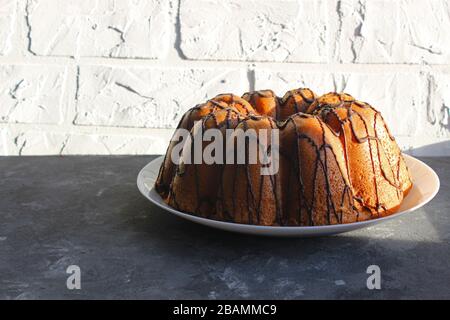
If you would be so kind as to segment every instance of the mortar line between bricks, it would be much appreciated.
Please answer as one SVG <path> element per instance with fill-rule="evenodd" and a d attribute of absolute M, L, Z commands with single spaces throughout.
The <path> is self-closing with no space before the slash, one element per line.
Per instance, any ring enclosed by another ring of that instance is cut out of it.
<path fill-rule="evenodd" d="M 300 69 L 304 69 L 308 71 L 325 72 L 352 72 L 356 73 L 371 72 L 394 72 L 398 71 L 413 72 L 427 71 L 442 72 L 450 72 L 450 64 L 425 64 L 383 63 L 378 64 L 358 63 L 328 63 L 286 62 L 267 61 L 261 62 L 243 61 L 223 60 L 219 61 L 213 60 L 191 60 L 171 59 L 167 60 L 149 59 L 127 59 L 82 57 L 75 59 L 68 57 L 53 57 L 35 56 L 23 57 L 19 59 L 5 56 L 0 57 L 0 65 L 20 65 L 43 66 L 65 66 L 69 65 L 90 66 L 102 66 L 122 68 L 125 67 L 142 67 L 167 69 L 174 68 L 215 68 L 219 67 L 230 68 L 238 68 L 247 69 L 249 64 L 252 64 L 254 70 L 278 70 L 282 71 Z"/>
<path fill-rule="evenodd" d="M 72 125 L 28 123 L 0 123 L 0 129 L 12 129 L 10 128 L 21 130 L 42 130 L 52 132 L 76 133 L 95 134 L 131 134 L 146 135 L 157 134 L 172 133 L 176 128 L 153 128 L 133 127 L 111 126 L 87 125 Z"/>

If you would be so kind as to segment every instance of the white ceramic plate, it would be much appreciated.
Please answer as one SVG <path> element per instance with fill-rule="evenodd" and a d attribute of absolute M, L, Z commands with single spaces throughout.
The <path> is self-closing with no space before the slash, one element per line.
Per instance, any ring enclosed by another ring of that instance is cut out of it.
<path fill-rule="evenodd" d="M 403 201 L 398 212 L 389 216 L 372 220 L 345 224 L 318 226 L 305 226 L 301 227 L 291 226 L 259 226 L 218 221 L 199 217 L 181 212 L 167 205 L 154 189 L 154 182 L 156 181 L 160 166 L 163 161 L 163 156 L 157 158 L 145 166 L 140 172 L 137 179 L 137 184 L 140 191 L 143 195 L 156 205 L 182 218 L 204 225 L 228 231 L 257 235 L 297 237 L 303 237 L 324 236 L 346 232 L 374 225 L 394 218 L 417 209 L 429 202 L 438 192 L 440 185 L 439 179 L 436 173 L 426 164 L 412 157 L 405 154 L 404 157 L 412 175 L 413 186 L 407 197 Z"/>

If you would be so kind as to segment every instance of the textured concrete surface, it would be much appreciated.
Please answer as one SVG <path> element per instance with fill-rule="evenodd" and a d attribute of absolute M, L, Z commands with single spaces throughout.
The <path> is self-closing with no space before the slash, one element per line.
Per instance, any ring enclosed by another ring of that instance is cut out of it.
<path fill-rule="evenodd" d="M 246 236 L 214 230 L 185 221 L 157 208 L 140 195 L 136 187 L 136 177 L 139 170 L 154 157 L 116 156 L 112 157 L 9 157 L 0 159 L 0 298 L 15 299 L 58 298 L 168 298 L 193 299 L 264 298 L 287 299 L 334 298 L 340 299 L 353 298 L 375 299 L 384 298 L 450 298 L 450 204 L 448 198 L 450 187 L 450 158 L 428 158 L 422 159 L 435 169 L 441 180 L 441 190 L 433 201 L 421 209 L 375 227 L 332 237 L 309 239 L 283 239 Z M 74 264 L 81 268 L 81 290 L 66 290 L 66 267 Z M 374 264 L 381 268 L 381 290 L 366 289 L 367 267 Z"/>
<path fill-rule="evenodd" d="M 282 97 L 287 90 L 307 86 L 320 95 L 332 91 L 344 91 L 380 110 L 404 151 L 434 145 L 418 155 L 450 156 L 450 147 L 440 148 L 438 144 L 450 140 L 450 29 L 450 6 L 447 0 L 417 1 L 355 0 L 94 0 L 63 1 L 59 0 L 0 0 L 0 155 L 135 154 L 164 153 L 173 130 L 186 110 L 220 93 L 231 92 L 239 95 L 250 90 L 271 88 Z"/>

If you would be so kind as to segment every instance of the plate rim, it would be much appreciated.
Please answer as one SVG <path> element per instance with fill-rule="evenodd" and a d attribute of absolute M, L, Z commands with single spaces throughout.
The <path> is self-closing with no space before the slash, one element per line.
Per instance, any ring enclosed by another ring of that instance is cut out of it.
<path fill-rule="evenodd" d="M 342 224 L 325 225 L 315 226 L 265 226 L 231 222 L 206 218 L 183 212 L 175 209 L 166 204 L 160 196 L 155 190 L 154 185 L 149 189 L 145 185 L 143 178 L 143 173 L 148 170 L 148 167 L 152 166 L 159 162 L 163 163 L 164 155 L 158 156 L 144 166 L 139 172 L 137 176 L 137 186 L 142 195 L 158 207 L 187 220 L 195 222 L 212 227 L 240 232 L 243 231 L 247 233 L 250 229 L 255 232 L 260 231 L 295 231 L 312 232 L 316 231 L 333 232 L 339 233 L 341 228 L 348 231 L 356 229 L 367 227 L 371 225 L 376 224 L 396 218 L 406 213 L 414 211 L 430 202 L 440 190 L 440 181 L 439 177 L 431 167 L 422 161 L 408 154 L 402 153 L 402 155 L 410 161 L 416 162 L 425 168 L 431 174 L 432 178 L 436 184 L 436 188 L 426 196 L 424 200 L 412 207 L 384 217 L 374 219 Z M 153 199 L 153 194 L 160 199 Z M 158 165 L 158 173 L 160 167 Z"/>

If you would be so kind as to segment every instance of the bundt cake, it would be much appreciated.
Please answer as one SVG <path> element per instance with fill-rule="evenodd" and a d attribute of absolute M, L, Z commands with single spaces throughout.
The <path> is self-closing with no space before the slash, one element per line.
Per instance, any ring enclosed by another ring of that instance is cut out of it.
<path fill-rule="evenodd" d="M 193 156 L 186 152 L 191 142 L 182 141 L 176 132 L 169 146 L 155 185 L 156 190 L 167 204 L 181 211 L 203 217 L 230 222 L 261 225 L 304 226 L 350 223 L 386 216 L 396 211 L 412 185 L 408 170 L 399 148 L 380 113 L 367 103 L 361 102 L 344 93 L 329 93 L 318 97 L 309 89 L 303 88 L 289 91 L 281 98 L 277 97 L 271 89 L 246 93 L 241 97 L 230 94 L 222 94 L 187 111 L 182 118 L 178 127 L 189 131 L 191 136 L 210 128 L 218 129 L 225 136 L 227 129 L 246 131 L 252 129 L 258 132 L 263 128 L 269 132 L 276 129 L 279 133 L 279 170 L 271 175 L 261 175 L 262 163 L 194 163 L 185 158 Z M 175 165 L 170 156 L 175 146 L 181 147 L 181 161 Z M 204 141 L 201 148 L 206 148 L 210 142 Z M 224 146 L 224 152 L 229 152 L 230 146 Z M 241 152 L 249 152 L 246 145 Z"/>

